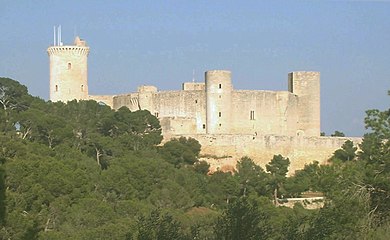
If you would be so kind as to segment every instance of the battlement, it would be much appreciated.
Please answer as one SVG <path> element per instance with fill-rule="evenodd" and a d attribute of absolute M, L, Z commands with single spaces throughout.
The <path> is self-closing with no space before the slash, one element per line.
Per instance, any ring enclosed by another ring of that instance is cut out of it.
<path fill-rule="evenodd" d="M 48 48 L 47 51 L 49 55 L 58 55 L 69 54 L 81 56 L 88 56 L 89 52 L 89 47 L 77 46 L 52 46 Z"/>

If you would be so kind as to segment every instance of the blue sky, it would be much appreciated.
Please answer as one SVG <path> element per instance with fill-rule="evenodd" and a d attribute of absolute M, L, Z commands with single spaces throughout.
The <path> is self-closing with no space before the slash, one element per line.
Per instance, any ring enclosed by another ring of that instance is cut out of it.
<path fill-rule="evenodd" d="M 66 44 L 72 43 L 75 35 L 79 35 L 86 40 L 91 49 L 89 57 L 89 94 L 115 94 L 135 91 L 138 86 L 144 84 L 156 85 L 160 90 L 180 89 L 182 82 L 191 81 L 194 68 L 196 81 L 203 81 L 204 71 L 214 69 L 230 69 L 233 73 L 233 84 L 235 89 L 287 90 L 287 73 L 293 71 L 321 71 L 321 130 L 329 134 L 337 130 L 345 132 L 348 136 L 360 136 L 365 132 L 363 120 L 367 109 L 377 108 L 384 109 L 389 108 L 390 98 L 386 93 L 390 88 L 390 2 L 386 1 L 159 1 L 18 1 L 0 0 L 0 76 L 12 78 L 27 86 L 32 94 L 48 100 L 49 67 L 46 49 L 53 41 L 53 26 L 62 24 L 62 40 Z"/>

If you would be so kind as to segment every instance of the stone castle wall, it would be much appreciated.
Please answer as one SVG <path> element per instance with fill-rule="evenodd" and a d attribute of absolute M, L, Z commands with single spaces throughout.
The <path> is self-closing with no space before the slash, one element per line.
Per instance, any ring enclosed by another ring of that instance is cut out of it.
<path fill-rule="evenodd" d="M 93 100 L 99 103 L 102 103 L 111 107 L 113 106 L 113 96 L 111 95 L 89 95 L 89 100 Z"/>
<path fill-rule="evenodd" d="M 179 135 L 181 136 L 194 138 L 198 140 L 202 146 L 201 155 L 208 155 L 212 156 L 209 161 L 214 169 L 221 168 L 226 168 L 226 164 L 234 167 L 236 163 L 241 157 L 248 156 L 256 163 L 265 168 L 265 165 L 270 162 L 274 155 L 280 154 L 290 159 L 290 163 L 289 174 L 295 173 L 295 170 L 302 169 L 304 165 L 316 161 L 322 164 L 326 164 L 328 159 L 331 157 L 335 150 L 340 149 L 346 140 L 351 140 L 356 145 L 361 143 L 362 138 L 330 137 L 316 137 L 294 136 L 261 135 L 225 134 L 218 134 L 214 135 L 204 134 L 199 134 L 195 135 Z M 180 137 L 176 135 L 165 136 L 164 141 L 174 138 Z M 215 160 L 219 158 L 221 160 Z"/>
<path fill-rule="evenodd" d="M 297 129 L 298 115 L 297 111 L 298 103 L 298 97 L 292 93 L 281 91 L 265 91 L 243 90 L 239 90 L 237 91 L 233 91 L 232 98 L 232 113 L 231 117 L 232 127 L 230 133 L 237 134 L 270 134 L 287 135 L 291 136 L 296 135 Z"/>
<path fill-rule="evenodd" d="M 141 109 L 139 101 L 139 94 L 137 93 L 130 93 L 128 94 L 124 94 L 120 95 L 112 96 L 113 100 L 113 104 L 109 106 L 116 110 L 123 106 L 124 106 L 128 108 L 132 111 L 136 111 Z"/>
<path fill-rule="evenodd" d="M 216 109 L 213 112 L 217 120 L 215 125 L 223 122 L 218 120 L 221 111 L 221 118 L 226 118 L 230 125 L 227 133 L 232 134 L 272 134 L 293 136 L 297 134 L 298 113 L 298 97 L 290 92 L 284 91 L 267 91 L 245 90 L 237 90 L 231 92 L 231 104 L 227 106 L 231 109 L 229 117 L 225 116 L 226 111 Z M 145 108 L 160 119 L 164 134 L 174 134 L 180 132 L 184 134 L 205 134 L 207 125 L 206 106 L 206 92 L 203 90 L 179 90 L 175 91 L 139 92 L 112 97 L 112 103 L 109 102 L 110 96 L 90 96 L 90 99 L 103 102 L 115 109 L 125 106 L 134 111 Z"/>
<path fill-rule="evenodd" d="M 112 106 L 115 110 L 122 106 L 126 106 L 132 111 L 146 109 L 159 118 L 162 123 L 163 134 L 174 134 L 179 132 L 183 134 L 254 134 L 265 135 L 270 134 L 292 136 L 300 135 L 307 136 L 320 136 L 319 73 L 315 72 L 296 72 L 289 74 L 289 91 L 234 90 L 231 83 L 231 72 L 223 70 L 206 71 L 205 78 L 205 83 L 183 83 L 183 90 L 171 91 L 159 91 L 153 86 L 142 86 L 134 93 L 113 96 Z"/>
<path fill-rule="evenodd" d="M 160 120 L 164 138 L 184 136 L 196 138 L 202 145 L 202 153 L 221 156 L 232 156 L 228 159 L 235 161 L 244 155 L 252 158 L 259 164 L 263 166 L 270 161 L 274 154 L 281 154 L 290 158 L 291 162 L 291 170 L 302 168 L 305 163 L 309 163 L 315 160 L 324 163 L 335 150 L 341 147 L 346 139 L 320 137 L 320 74 L 316 72 L 293 72 L 288 75 L 288 91 L 234 90 L 232 82 L 231 72 L 226 70 L 214 70 L 205 72 L 205 79 L 204 83 L 194 82 L 183 83 L 182 90 L 176 91 L 160 91 L 154 86 L 140 86 L 137 92 L 110 96 L 106 95 L 88 95 L 87 66 L 87 60 L 89 49 L 84 41 L 76 37 L 74 45 L 64 46 L 51 46 L 47 49 L 50 60 L 50 100 L 55 101 L 86 100 L 90 99 L 107 105 L 116 110 L 123 106 L 128 107 L 131 111 L 148 110 Z M 356 143 L 360 139 L 353 139 Z"/>

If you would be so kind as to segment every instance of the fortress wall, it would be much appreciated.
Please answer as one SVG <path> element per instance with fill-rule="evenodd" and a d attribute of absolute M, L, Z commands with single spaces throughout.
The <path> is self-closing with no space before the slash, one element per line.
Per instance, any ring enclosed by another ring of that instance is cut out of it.
<path fill-rule="evenodd" d="M 197 127 L 195 118 L 187 117 L 164 117 L 160 118 L 160 123 L 162 130 L 163 137 L 169 139 L 171 138 L 171 136 L 187 134 L 192 133 L 196 133 L 197 129 L 195 128 Z"/>
<path fill-rule="evenodd" d="M 152 114 L 156 116 L 158 111 L 156 108 L 156 102 L 155 102 L 157 93 L 152 92 L 140 92 L 138 93 L 139 97 L 138 99 L 139 103 L 139 108 L 143 110 L 147 110 Z"/>
<path fill-rule="evenodd" d="M 182 84 L 182 90 L 186 91 L 191 90 L 203 90 L 204 92 L 205 88 L 205 83 L 193 82 L 186 82 Z"/>
<path fill-rule="evenodd" d="M 314 137 L 292 136 L 262 135 L 258 136 L 250 135 L 236 135 L 232 134 L 228 135 L 213 135 L 200 134 L 196 135 L 181 135 L 185 137 L 191 137 L 197 139 L 202 146 L 201 154 L 213 155 L 226 158 L 219 161 L 211 161 L 212 164 L 217 164 L 220 168 L 225 165 L 234 165 L 242 156 L 247 156 L 254 160 L 254 162 L 265 168 L 265 165 L 270 162 L 274 155 L 280 154 L 290 159 L 289 175 L 293 173 L 297 170 L 303 168 L 305 164 L 308 164 L 314 161 L 318 161 L 322 164 L 326 164 L 328 159 L 331 157 L 335 150 L 340 149 L 346 140 L 350 140 L 357 144 L 361 143 L 362 138 Z"/>
<path fill-rule="evenodd" d="M 238 134 L 267 134 L 288 135 L 292 136 L 296 135 L 298 118 L 297 105 L 297 99 L 296 95 L 282 91 L 263 91 L 241 90 L 235 90 L 232 95 L 232 122 L 231 133 Z"/>
<path fill-rule="evenodd" d="M 112 95 L 90 95 L 87 97 L 89 97 L 88 99 L 90 100 L 94 100 L 99 103 L 100 102 L 102 102 L 107 105 L 111 107 L 112 109 L 114 104 L 113 102 L 114 102 L 113 100 L 114 96 Z"/>
<path fill-rule="evenodd" d="M 177 116 L 176 120 L 170 123 L 169 129 L 176 128 L 177 126 L 177 131 L 179 131 L 187 134 L 204 133 L 206 132 L 202 125 L 206 123 L 206 115 L 205 111 L 206 107 L 205 98 L 205 92 L 201 90 L 194 90 L 192 91 L 189 90 L 185 91 L 174 91 L 158 92 L 155 96 L 154 102 L 155 104 L 155 110 L 158 114 L 159 118 L 170 117 Z M 190 118 L 194 119 L 190 121 L 186 120 L 186 124 L 189 124 L 189 122 L 195 126 L 186 128 L 190 132 L 185 132 L 182 125 L 183 125 L 182 120 L 178 121 L 179 118 Z"/>
<path fill-rule="evenodd" d="M 128 93 L 130 94 L 117 95 L 113 97 L 113 108 L 116 110 L 123 106 L 129 107 L 128 108 L 132 111 L 140 110 L 139 109 L 139 94 L 137 93 Z"/>

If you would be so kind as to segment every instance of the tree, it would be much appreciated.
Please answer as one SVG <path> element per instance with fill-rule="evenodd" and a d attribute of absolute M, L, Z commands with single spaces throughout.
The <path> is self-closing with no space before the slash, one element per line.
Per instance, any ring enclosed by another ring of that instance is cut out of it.
<path fill-rule="evenodd" d="M 225 210 L 220 218 L 218 218 L 214 229 L 215 239 L 226 240 L 246 239 L 251 240 L 268 239 L 267 237 L 268 228 L 265 222 L 267 220 L 267 216 L 259 211 L 258 205 L 249 201 L 246 197 L 241 197 L 228 205 L 226 210 Z"/>
<path fill-rule="evenodd" d="M 0 103 L 4 111 L 6 111 L 10 109 L 25 108 L 28 104 L 28 102 L 26 98 L 30 98 L 32 97 L 28 95 L 27 87 L 26 87 L 11 79 L 7 78 L 1 78 L 0 76 Z"/>
<path fill-rule="evenodd" d="M 286 180 L 286 176 L 290 162 L 288 158 L 284 158 L 283 156 L 279 154 L 280 155 L 274 155 L 273 159 L 271 160 L 269 164 L 266 165 L 266 170 L 271 173 L 272 178 L 271 179 L 271 186 L 273 187 L 274 191 L 274 202 L 276 206 L 278 203 L 277 198 L 278 200 L 278 192 L 281 187 L 285 181 Z"/>
<path fill-rule="evenodd" d="M 0 166 L 0 226 L 4 227 L 6 219 L 6 205 L 5 207 L 6 201 L 6 195 L 5 186 L 6 188 L 5 179 L 5 172 L 3 166 L 3 161 Z"/>
<path fill-rule="evenodd" d="M 201 146 L 197 140 L 190 138 L 181 137 L 178 139 L 173 139 L 165 143 L 159 150 L 163 157 L 169 162 L 173 164 L 180 169 L 180 166 L 187 164 L 192 165 L 198 161 L 199 151 L 200 153 Z"/>
<path fill-rule="evenodd" d="M 267 189 L 266 184 L 269 180 L 268 174 L 266 174 L 264 170 L 258 165 L 253 162 L 253 160 L 247 157 L 244 157 L 236 164 L 237 172 L 234 177 L 238 178 L 240 183 L 242 187 L 242 194 L 245 196 L 251 193 L 254 193 L 260 196 L 263 196 L 267 194 Z"/>
<path fill-rule="evenodd" d="M 209 201 L 212 205 L 221 206 L 225 206 L 229 204 L 233 200 L 240 196 L 241 188 L 240 190 L 240 185 L 237 178 L 233 176 L 230 172 L 226 172 L 217 171 L 212 174 L 209 178 L 207 189 Z"/>
<path fill-rule="evenodd" d="M 287 194 L 293 197 L 299 197 L 302 192 L 309 191 L 316 191 L 320 190 L 319 186 L 319 182 L 321 170 L 322 166 L 319 165 L 319 162 L 315 161 L 312 163 L 306 164 L 302 170 L 297 170 L 293 176 L 288 179 L 284 185 L 284 189 L 286 190 Z"/>
<path fill-rule="evenodd" d="M 332 135 L 331 133 L 331 137 L 345 137 L 345 134 L 342 132 L 336 130 Z"/>
<path fill-rule="evenodd" d="M 390 178 L 390 109 L 382 111 L 375 109 L 373 110 L 367 110 L 367 115 L 365 119 L 366 127 L 370 132 L 364 135 L 363 141 L 361 145 L 361 152 L 358 157 L 361 160 L 365 162 L 364 173 L 365 171 L 365 187 L 370 190 L 370 203 L 371 211 L 373 211 L 377 217 L 379 226 L 380 225 L 390 221 L 390 182 L 388 181 Z"/>
<path fill-rule="evenodd" d="M 205 161 L 201 160 L 203 161 L 199 161 L 194 164 L 194 168 L 195 172 L 199 172 L 198 173 L 206 175 L 209 172 L 210 164 L 209 164 Z"/>
<path fill-rule="evenodd" d="M 344 162 L 347 161 L 351 161 L 355 159 L 356 155 L 357 147 L 355 147 L 353 142 L 349 140 L 348 140 L 342 145 L 341 149 L 336 150 L 331 158 L 332 161 L 338 159 Z"/>
<path fill-rule="evenodd" d="M 134 239 L 141 240 L 170 239 L 175 240 L 182 239 L 183 235 L 180 232 L 180 223 L 174 220 L 172 216 L 168 214 L 161 214 L 161 210 L 153 210 L 148 217 L 140 216 L 137 222 L 137 233 L 133 235 L 129 233 L 126 239 Z"/>

